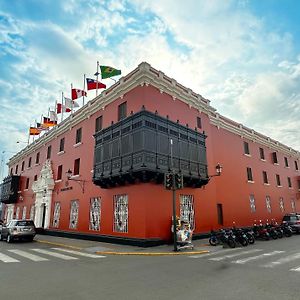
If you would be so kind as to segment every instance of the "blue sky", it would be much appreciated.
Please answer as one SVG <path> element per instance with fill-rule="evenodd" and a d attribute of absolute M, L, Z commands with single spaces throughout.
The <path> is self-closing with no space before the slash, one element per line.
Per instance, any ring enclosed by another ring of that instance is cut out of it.
<path fill-rule="evenodd" d="M 58 101 L 62 92 L 69 95 L 71 82 L 77 89 L 82 87 L 84 73 L 91 77 L 95 72 L 97 59 L 101 64 L 113 66 L 122 70 L 122 74 L 126 74 L 136 67 L 140 62 L 145 61 L 196 92 L 211 100 L 211 105 L 224 115 L 300 151 L 300 1 L 288 0 L 202 0 L 163 0 L 159 1 L 147 0 L 28 0 L 24 1 L 12 0 L 1 0 L 0 6 L 0 92 L 2 96 L 0 102 L 0 116 L 2 120 L 0 130 L 0 144 L 1 164 L 14 153 L 26 145 L 15 141 L 27 141 L 28 127 Z M 96 95 L 90 91 L 88 100 Z M 113 82 L 106 80 L 108 86 Z"/>

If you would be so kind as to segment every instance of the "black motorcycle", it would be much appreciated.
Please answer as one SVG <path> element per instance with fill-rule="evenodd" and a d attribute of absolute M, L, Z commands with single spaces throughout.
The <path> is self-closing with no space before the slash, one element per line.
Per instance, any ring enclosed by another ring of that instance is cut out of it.
<path fill-rule="evenodd" d="M 242 229 L 238 228 L 233 228 L 232 231 L 235 237 L 235 240 L 244 247 L 248 245 L 249 243 L 248 239 L 245 233 Z"/>
<path fill-rule="evenodd" d="M 220 244 L 227 245 L 231 248 L 235 248 L 236 246 L 235 238 L 232 233 L 228 232 L 227 232 L 223 229 L 222 229 L 217 232 L 215 231 L 211 231 L 211 234 L 209 240 L 210 245 L 215 246 L 219 245 Z"/>

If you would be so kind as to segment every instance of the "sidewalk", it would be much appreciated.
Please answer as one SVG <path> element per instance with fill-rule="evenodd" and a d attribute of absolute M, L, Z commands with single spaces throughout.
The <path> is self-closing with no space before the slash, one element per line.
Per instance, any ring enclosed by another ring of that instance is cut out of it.
<path fill-rule="evenodd" d="M 37 234 L 34 240 L 39 243 L 62 247 L 69 248 L 76 250 L 99 254 L 104 255 L 142 255 L 149 256 L 172 255 L 189 255 L 202 254 L 210 252 L 210 247 L 207 239 L 201 239 L 193 241 L 194 249 L 192 250 L 184 249 L 180 251 L 176 252 L 173 251 L 174 247 L 173 244 L 169 245 L 164 245 L 153 247 L 144 248 L 135 246 L 107 243 L 87 240 L 75 239 L 54 236 L 46 235 L 41 235 Z"/>

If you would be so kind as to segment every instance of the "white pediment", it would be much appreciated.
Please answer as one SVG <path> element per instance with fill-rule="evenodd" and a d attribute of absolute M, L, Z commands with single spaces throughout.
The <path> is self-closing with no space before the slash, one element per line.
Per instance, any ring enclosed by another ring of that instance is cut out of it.
<path fill-rule="evenodd" d="M 44 191 L 53 190 L 54 188 L 55 183 L 53 177 L 53 173 L 50 160 L 46 160 L 42 168 L 39 176 L 37 180 L 38 181 L 33 182 L 32 187 L 33 192 L 36 193 L 42 192 Z"/>

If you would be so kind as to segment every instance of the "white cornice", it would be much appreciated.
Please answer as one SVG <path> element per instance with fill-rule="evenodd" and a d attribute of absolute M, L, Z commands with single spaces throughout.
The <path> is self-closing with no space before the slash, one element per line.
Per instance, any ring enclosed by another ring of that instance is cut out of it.
<path fill-rule="evenodd" d="M 290 148 L 256 132 L 241 125 L 236 126 L 237 123 L 217 113 L 215 108 L 212 107 L 209 100 L 196 93 L 180 84 L 174 79 L 168 77 L 164 73 L 153 68 L 150 64 L 143 62 L 135 69 L 106 90 L 102 91 L 100 94 L 55 127 L 11 158 L 8 163 L 9 166 L 20 161 L 30 154 L 86 119 L 98 111 L 114 101 L 118 98 L 122 98 L 129 91 L 138 86 L 152 86 L 158 89 L 161 93 L 165 93 L 171 96 L 174 101 L 179 100 L 188 104 L 190 108 L 194 108 L 208 115 L 212 124 L 249 139 L 276 150 L 280 151 L 300 159 L 300 152 Z"/>

